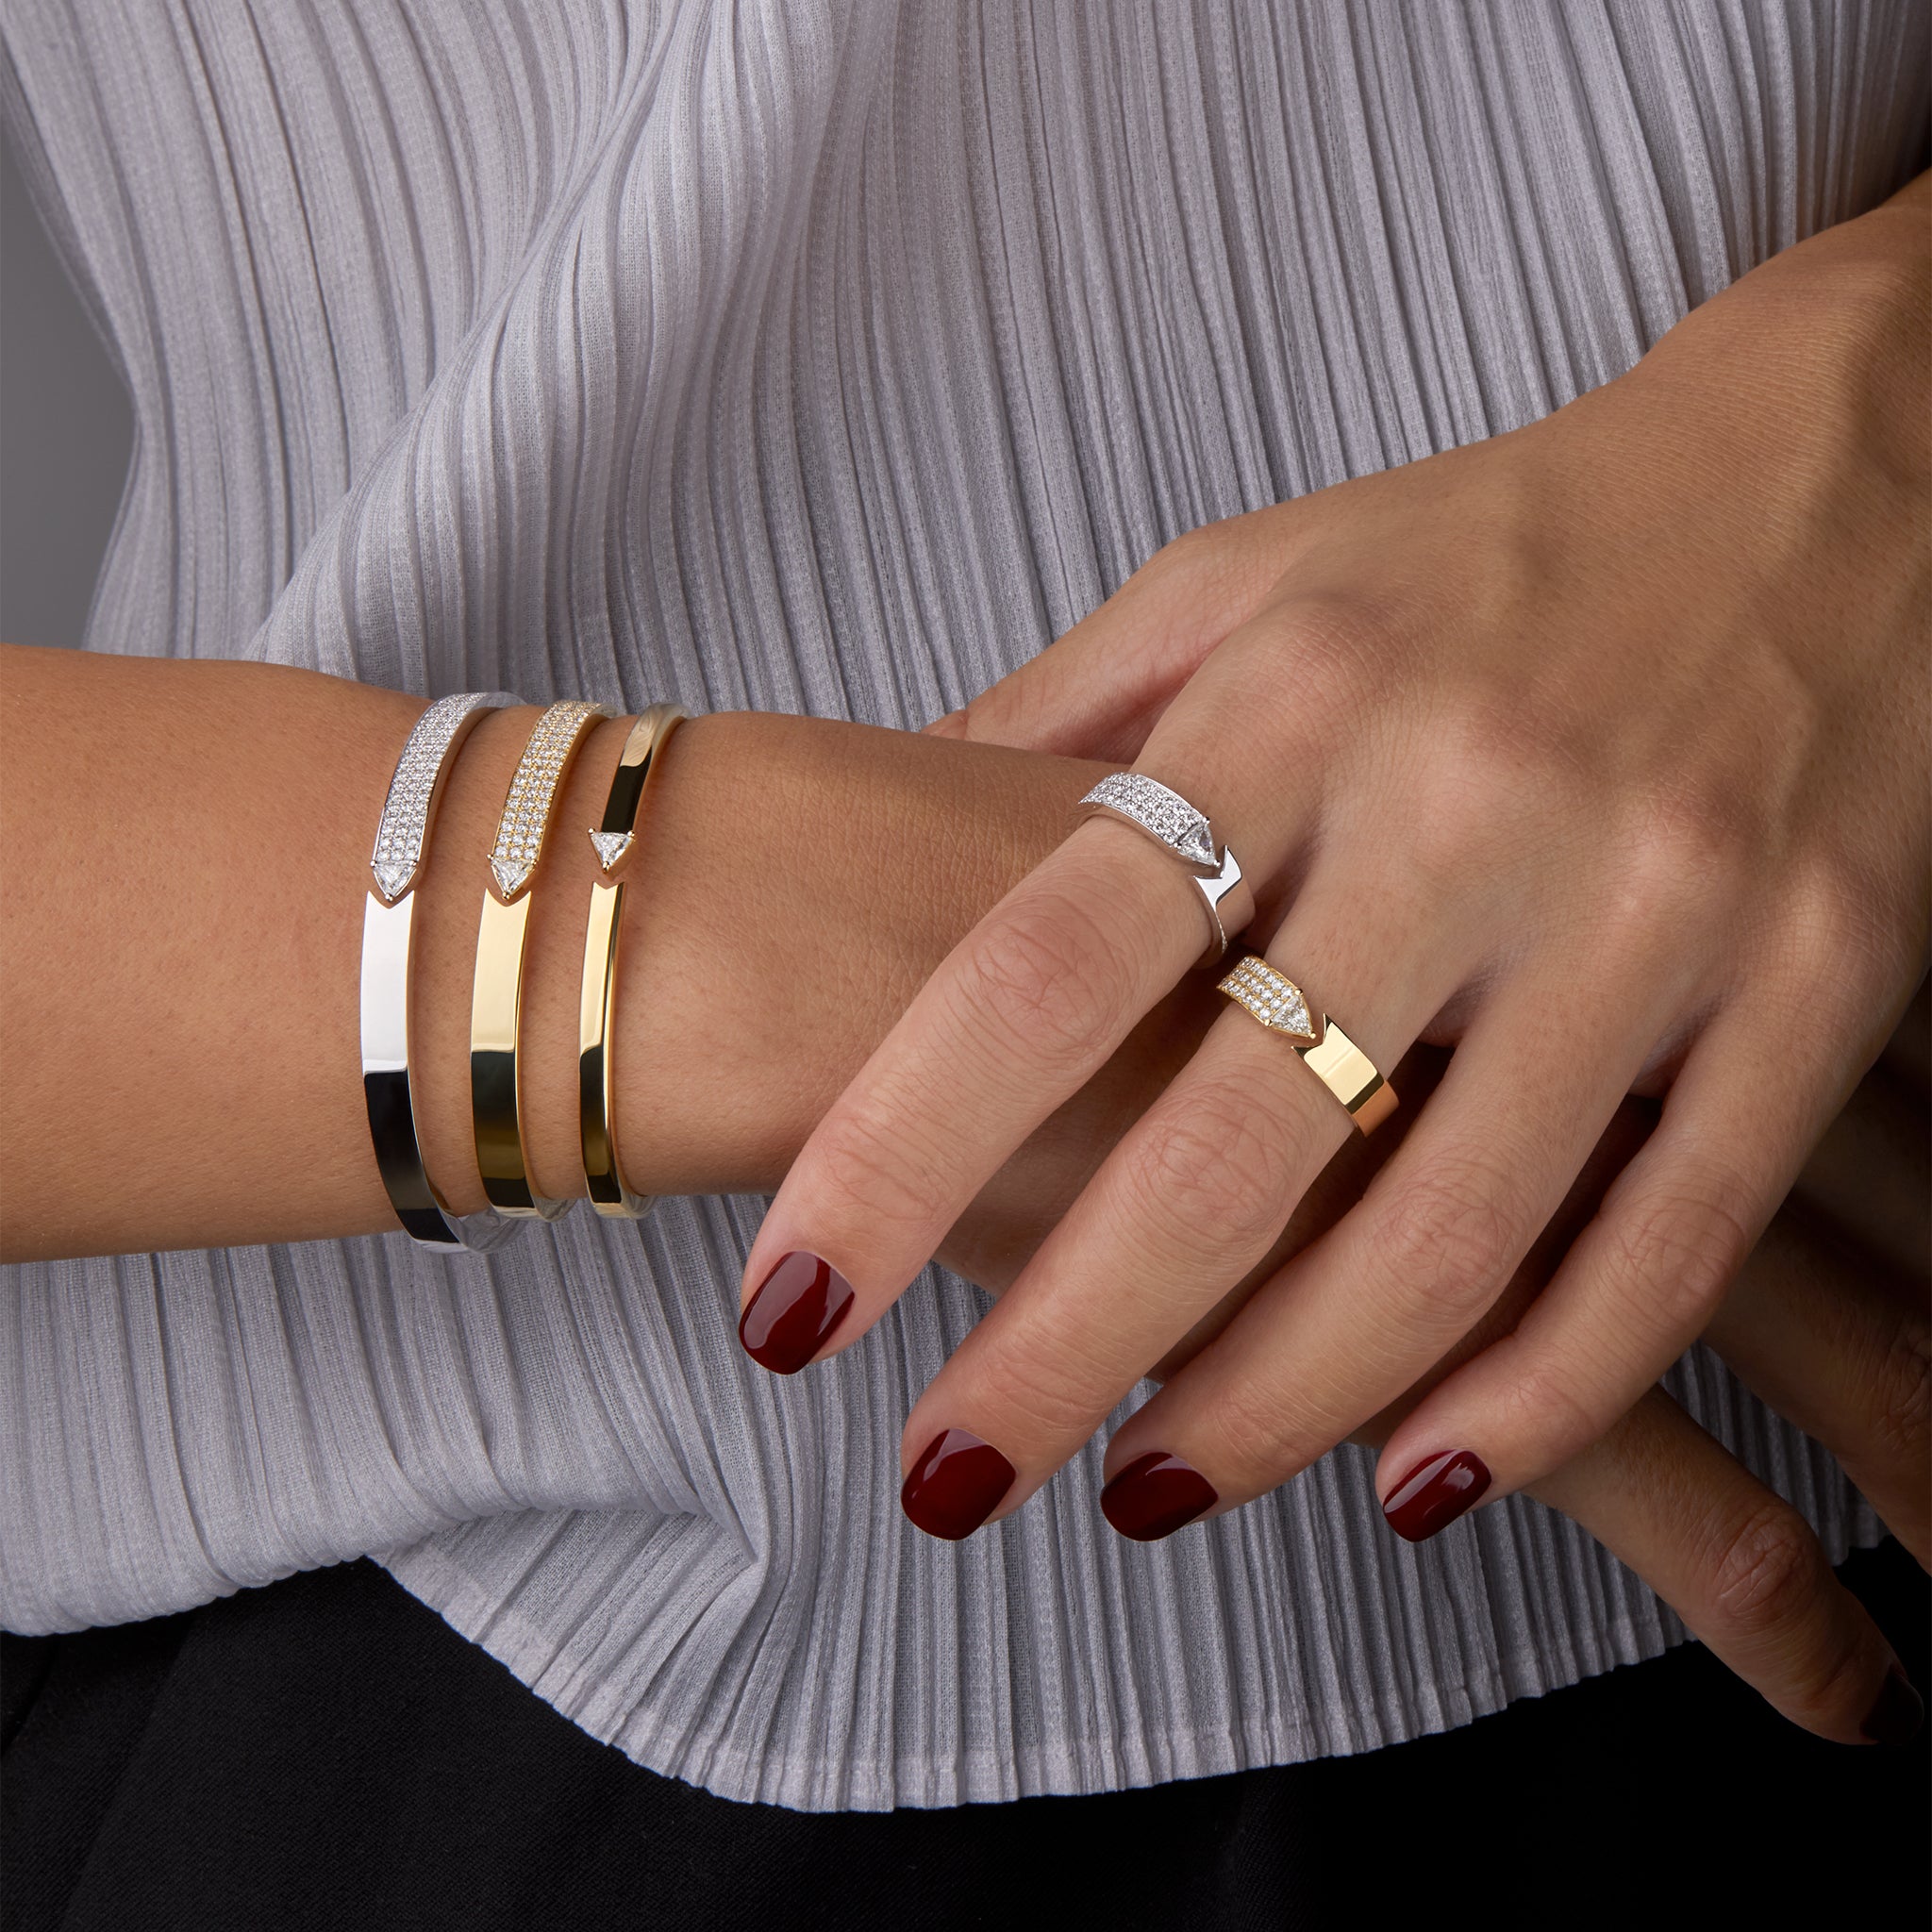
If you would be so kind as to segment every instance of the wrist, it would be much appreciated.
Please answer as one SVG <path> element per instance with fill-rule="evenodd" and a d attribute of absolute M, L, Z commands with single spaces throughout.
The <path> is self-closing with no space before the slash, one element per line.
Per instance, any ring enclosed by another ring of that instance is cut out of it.
<path fill-rule="evenodd" d="M 994 747 L 786 715 L 724 713 L 690 719 L 675 735 L 652 783 L 629 861 L 616 995 L 614 1132 L 628 1184 L 644 1194 L 772 1190 L 816 1121 L 951 945 L 1064 834 L 1068 809 L 1102 768 Z M 485 1203 L 475 1153 L 468 1071 L 471 989 L 487 848 L 537 707 L 496 712 L 477 725 L 448 780 L 422 896 L 415 1029 L 419 1128 L 426 1165 L 453 1212 L 476 1212 Z M 578 1017 L 586 913 L 599 869 L 590 840 L 631 719 L 594 726 L 563 780 L 533 897 L 525 972 L 519 1059 L 525 1145 L 535 1191 L 554 1198 L 583 1196 L 577 1068 Z"/>
<path fill-rule="evenodd" d="M 1713 509 L 1726 505 L 1745 530 L 1814 514 L 1824 494 L 1876 527 L 1898 527 L 1922 516 L 1932 479 L 1932 369 L 1923 348 L 1932 318 L 1932 175 L 1923 175 L 1881 207 L 1817 234 L 1768 259 L 1678 324 L 1617 384 L 1649 399 L 1660 431 L 1673 448 L 1702 454 Z"/>
<path fill-rule="evenodd" d="M 616 1135 L 631 1186 L 651 1194 L 772 1191 L 811 1129 L 951 946 L 1063 836 L 1070 805 L 1091 780 L 1083 763 L 822 720 L 734 712 L 693 721 L 681 729 L 654 789 L 648 841 L 634 862 L 618 992 Z"/>

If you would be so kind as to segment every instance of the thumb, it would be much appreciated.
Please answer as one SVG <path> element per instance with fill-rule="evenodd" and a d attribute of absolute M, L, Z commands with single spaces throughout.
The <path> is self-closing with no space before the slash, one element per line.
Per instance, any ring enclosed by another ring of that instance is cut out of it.
<path fill-rule="evenodd" d="M 964 706 L 925 726 L 927 733 L 1057 755 L 1130 762 L 1173 698 L 1210 652 L 1253 611 L 1282 572 L 1283 507 L 1201 526 L 1161 548 L 1102 605 L 1029 661 Z"/>

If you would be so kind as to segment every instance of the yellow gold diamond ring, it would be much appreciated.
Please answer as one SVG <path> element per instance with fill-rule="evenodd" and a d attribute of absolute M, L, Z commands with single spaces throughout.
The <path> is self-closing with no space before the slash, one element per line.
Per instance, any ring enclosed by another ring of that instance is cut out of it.
<path fill-rule="evenodd" d="M 1247 954 L 1219 983 L 1219 990 L 1245 1009 L 1267 1029 L 1286 1035 L 1306 1062 L 1349 1112 L 1358 1129 L 1365 1135 L 1395 1110 L 1398 1096 L 1371 1061 L 1330 1018 L 1314 1013 L 1299 987 L 1260 957 Z"/>

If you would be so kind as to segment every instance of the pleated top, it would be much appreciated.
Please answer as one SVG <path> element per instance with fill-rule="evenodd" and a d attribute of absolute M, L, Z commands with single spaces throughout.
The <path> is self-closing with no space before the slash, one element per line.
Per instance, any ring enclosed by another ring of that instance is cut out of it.
<path fill-rule="evenodd" d="M 136 455 L 86 640 L 94 650 L 295 662 L 431 695 L 468 688 L 923 724 L 1023 662 L 1186 528 L 1512 428 L 1619 374 L 1682 314 L 1776 249 L 1874 205 L 1924 163 L 1932 12 L 1909 0 L 1589 0 L 913 5 L 793 0 L 541 5 L 11 0 L 5 23 L 6 103 L 51 228 L 134 398 Z M 902 1418 L 984 1304 L 967 1285 L 934 1272 L 848 1354 L 791 1381 L 759 1371 L 735 1342 L 736 1285 L 761 1203 L 674 1200 L 636 1227 L 577 1213 L 489 1257 L 437 1258 L 396 1236 L 0 1270 L 0 1610 L 24 1632 L 140 1618 L 368 1552 L 570 1719 L 647 1765 L 729 1796 L 819 1809 L 931 1806 L 1133 1785 L 1381 1746 L 1660 1651 L 1683 1633 L 1647 1591 L 1564 1520 L 1513 1498 L 1412 1549 L 1384 1529 L 1365 1453 L 1344 1448 L 1264 1501 L 1152 1546 L 1123 1542 L 1098 1517 L 1096 1447 L 999 1529 L 954 1547 L 911 1531 L 896 1506 Z M 1672 1386 L 1820 1527 L 1834 1554 L 1877 1531 L 1833 1462 L 1694 1355 Z"/>

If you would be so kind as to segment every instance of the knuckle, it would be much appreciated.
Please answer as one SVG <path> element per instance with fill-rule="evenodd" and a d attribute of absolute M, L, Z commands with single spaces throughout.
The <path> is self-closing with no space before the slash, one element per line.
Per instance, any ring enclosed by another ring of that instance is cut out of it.
<path fill-rule="evenodd" d="M 1720 1305 L 1754 1240 L 1745 1223 L 1742 1190 L 1714 1170 L 1706 1170 L 1701 1186 L 1686 1187 L 1683 1176 L 1668 1190 L 1657 1189 L 1609 1213 L 1605 1229 L 1608 1249 L 1604 1271 L 1626 1307 L 1648 1309 L 1658 1332 L 1685 1345 L 1701 1331 Z"/>
<path fill-rule="evenodd" d="M 1121 973 L 1087 909 L 1067 893 L 1038 889 L 1010 908 L 971 945 L 956 993 L 958 1007 L 967 1024 L 992 1035 L 1003 1048 L 1049 1075 L 1082 1066 L 1096 1041 L 1109 1041 L 1124 1023 L 1125 991 Z"/>
<path fill-rule="evenodd" d="M 1822 1550 L 1805 1524 L 1789 1506 L 1774 1497 L 1752 1508 L 1723 1534 L 1710 1562 L 1707 1607 L 1726 1630 L 1748 1641 L 1768 1638 L 1796 1621 L 1828 1576 Z"/>
<path fill-rule="evenodd" d="M 1197 1253 L 1203 1245 L 1225 1254 L 1268 1244 L 1285 1215 L 1298 1141 L 1291 1129 L 1254 1096 L 1221 1081 L 1199 1083 L 1183 1101 L 1135 1136 L 1123 1152 L 1124 1186 L 1141 1212 L 1165 1230 L 1178 1249 Z"/>
<path fill-rule="evenodd" d="M 1690 908 L 1699 908 L 1707 919 L 1733 904 L 1755 870 L 1756 826 L 1735 792 L 1721 787 L 1687 779 L 1655 790 L 1628 809 L 1624 821 L 1606 840 L 1615 860 L 1612 891 L 1617 908 L 1644 925 L 1678 919 Z"/>
<path fill-rule="evenodd" d="M 1875 1406 L 1870 1435 L 1878 1457 L 1917 1474 L 1924 1471 L 1932 1453 L 1932 1338 L 1922 1316 L 1906 1319 L 1881 1360 L 1874 1381 Z"/>
<path fill-rule="evenodd" d="M 1324 591 L 1318 594 L 1298 593 L 1274 607 L 1268 632 L 1274 647 L 1255 672 L 1262 688 L 1255 694 L 1271 715 L 1291 718 L 1311 709 L 1319 725 L 1357 710 L 1396 676 L 1405 653 L 1401 626 L 1391 608 L 1371 595 Z"/>
<path fill-rule="evenodd" d="M 841 1111 L 824 1123 L 815 1141 L 813 1183 L 818 1213 L 848 1230 L 901 1229 L 924 1225 L 941 1208 L 940 1167 L 910 1124 L 875 1110 Z"/>
<path fill-rule="evenodd" d="M 1203 1466 L 1211 1470 L 1217 1486 L 1224 1494 L 1260 1495 L 1288 1480 L 1322 1454 L 1322 1447 L 1307 1446 L 1309 1431 L 1289 1393 L 1279 1384 L 1247 1374 L 1230 1374 L 1194 1425 L 1202 1440 Z"/>
<path fill-rule="evenodd" d="M 1524 1239 L 1508 1176 L 1488 1162 L 1465 1154 L 1437 1156 L 1393 1193 L 1374 1224 L 1375 1246 L 1390 1275 L 1462 1323 L 1480 1313 L 1515 1263 Z"/>
<path fill-rule="evenodd" d="M 1569 1361 L 1541 1359 L 1525 1366 L 1500 1392 L 1501 1419 L 1509 1439 L 1528 1447 L 1539 1473 L 1556 1469 L 1601 1439 L 1628 1405 L 1626 1401 L 1605 1402 L 1599 1390 L 1585 1386 Z M 1511 1345 L 1507 1337 L 1495 1346 L 1507 1349 Z"/>
<path fill-rule="evenodd" d="M 987 1347 L 971 1365 L 974 1391 L 971 1413 L 987 1419 L 987 1438 L 1027 1461 L 1057 1459 L 1073 1452 L 1099 1425 L 1116 1397 L 1081 1374 L 1080 1360 L 1062 1348 L 1003 1343 Z"/>

